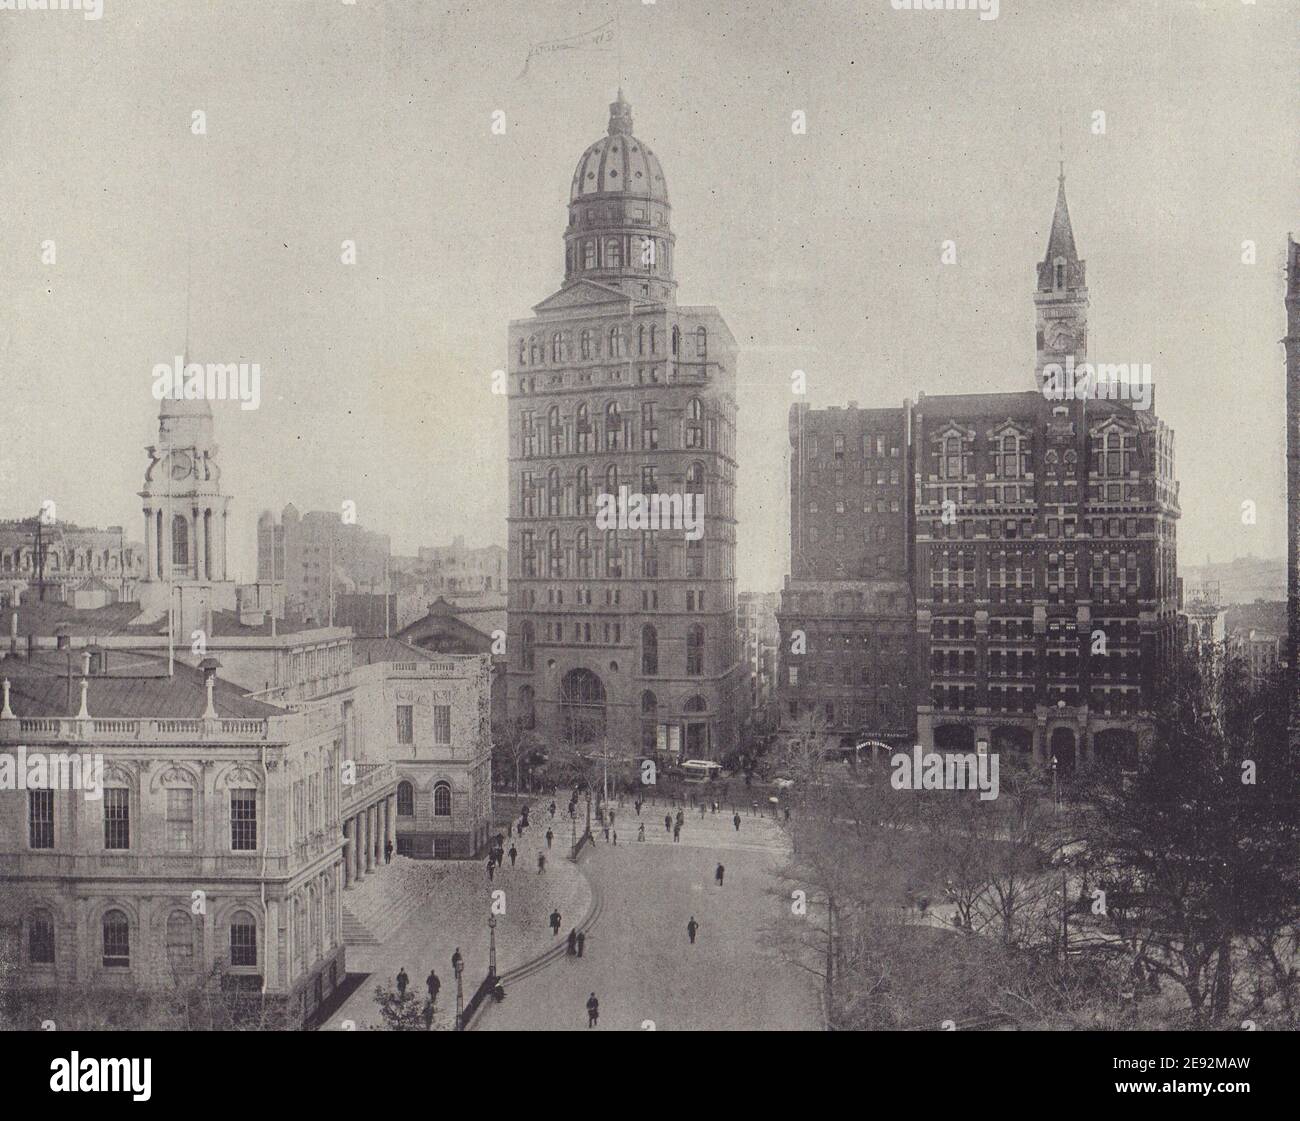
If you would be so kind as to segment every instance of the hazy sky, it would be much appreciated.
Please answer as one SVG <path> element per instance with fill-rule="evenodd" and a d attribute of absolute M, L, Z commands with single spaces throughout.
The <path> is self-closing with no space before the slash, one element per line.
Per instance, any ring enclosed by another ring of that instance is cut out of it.
<path fill-rule="evenodd" d="M 0 388 L 6 420 L 0 447 L 0 517 L 30 514 L 52 497 L 62 518 L 144 532 L 137 495 L 157 425 L 150 370 L 184 348 L 198 361 L 261 363 L 262 407 L 214 404 L 227 492 L 234 494 L 231 569 L 252 578 L 255 517 L 265 507 L 335 508 L 350 498 L 365 526 L 390 533 L 399 552 L 464 534 L 472 544 L 506 539 L 506 400 L 490 393 L 491 370 L 505 365 L 506 324 L 560 287 L 568 186 L 579 154 L 602 134 L 621 74 L 639 135 L 662 160 L 673 210 L 680 303 L 718 305 L 740 343 L 739 569 L 742 586 L 777 587 L 787 567 L 786 423 L 792 369 L 807 371 L 812 404 L 894 405 L 919 392 L 1021 390 L 1034 384 L 1034 265 L 1044 252 L 1056 187 L 1059 122 L 1063 125 L 1070 211 L 1088 270 L 1092 358 L 1153 364 L 1159 412 L 1177 431 L 1182 563 L 1285 551 L 1282 262 L 1287 230 L 1300 234 L 1300 2 L 1296 0 L 1002 0 L 996 21 L 961 12 L 895 12 L 888 1 L 712 4 L 697 0 L 437 4 L 416 0 L 106 0 L 98 22 L 70 12 L 0 12 Z M 617 15 L 622 49 L 536 57 L 520 78 L 530 45 L 590 29 Z M 1258 502 L 1258 525 L 1240 524 L 1245 499 Z M 957 264 L 939 263 L 944 239 L 958 244 Z M 345 239 L 357 242 L 358 264 L 339 261 Z M 792 134 L 792 111 L 807 113 L 807 134 Z M 206 113 L 207 136 L 192 135 L 193 111 Z M 1257 243 L 1257 264 L 1241 263 L 1244 240 Z M 493 111 L 505 111 L 506 134 L 492 135 Z M 57 263 L 41 263 L 44 241 L 55 241 Z M 1105 135 L 1090 130 L 1097 109 L 1106 112 Z"/>

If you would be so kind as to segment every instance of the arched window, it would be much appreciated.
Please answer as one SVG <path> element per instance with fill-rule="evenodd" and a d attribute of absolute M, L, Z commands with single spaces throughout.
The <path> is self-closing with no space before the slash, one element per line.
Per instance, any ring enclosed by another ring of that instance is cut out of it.
<path fill-rule="evenodd" d="M 553 455 L 561 454 L 562 448 L 562 428 L 559 406 L 551 406 L 547 415 L 548 443 L 549 453 Z"/>
<path fill-rule="evenodd" d="M 562 555 L 559 531 L 554 529 L 549 531 L 547 556 L 548 566 L 548 575 L 552 577 L 563 577 Z"/>
<path fill-rule="evenodd" d="M 130 934 L 129 921 L 123 910 L 111 909 L 104 914 L 102 921 L 102 963 L 105 968 L 130 968 Z"/>
<path fill-rule="evenodd" d="M 605 414 L 605 450 L 617 451 L 621 445 L 620 441 L 622 428 L 621 420 L 617 403 L 610 401 L 606 407 Z"/>
<path fill-rule="evenodd" d="M 596 264 L 596 243 L 593 239 L 589 239 L 584 242 L 583 250 L 584 258 L 584 268 L 589 270 L 594 268 Z"/>
<path fill-rule="evenodd" d="M 55 965 L 55 944 L 54 923 L 52 915 L 49 911 L 42 909 L 31 913 L 27 921 L 27 937 L 28 963 L 32 965 Z"/>
<path fill-rule="evenodd" d="M 519 695 L 519 701 L 520 717 L 523 727 L 527 729 L 533 729 L 536 723 L 534 693 L 533 687 L 525 685 L 520 688 Z"/>
<path fill-rule="evenodd" d="M 403 816 L 407 817 L 414 816 L 414 791 L 413 784 L 407 780 L 398 783 L 396 794 L 398 816 Z"/>
<path fill-rule="evenodd" d="M 172 911 L 168 918 L 166 929 L 166 946 L 168 962 L 172 970 L 188 970 L 193 968 L 195 959 L 195 949 L 194 945 L 195 925 L 191 915 L 184 911 Z"/>
<path fill-rule="evenodd" d="M 622 331 L 620 327 L 613 327 L 609 332 L 609 355 L 613 358 L 619 358 L 624 356 L 624 340 Z"/>
<path fill-rule="evenodd" d="M 644 325 L 639 325 L 637 330 L 638 346 L 638 354 L 645 354 L 646 330 Z"/>
<path fill-rule="evenodd" d="M 658 349 L 657 326 L 653 324 L 650 327 L 650 351 L 652 355 L 658 353 Z"/>
<path fill-rule="evenodd" d="M 434 816 L 452 816 L 452 792 L 449 783 L 444 781 L 436 784 L 433 792 Z"/>
<path fill-rule="evenodd" d="M 560 482 L 560 476 L 558 468 L 552 466 L 547 473 L 547 512 L 550 517 L 558 517 L 561 513 L 562 488 Z"/>
<path fill-rule="evenodd" d="M 696 331 L 696 353 L 699 358 L 707 358 L 707 330 L 703 325 L 699 325 Z"/>
<path fill-rule="evenodd" d="M 575 496 L 576 515 L 585 516 L 590 515 L 590 476 L 589 469 L 585 466 L 579 468 L 576 475 Z"/>
<path fill-rule="evenodd" d="M 591 554 L 588 531 L 582 528 L 577 535 L 576 549 L 577 557 L 577 576 L 586 578 L 591 576 Z"/>
<path fill-rule="evenodd" d="M 619 546 L 617 530 L 608 530 L 605 536 L 605 577 L 622 578 L 621 554 Z"/>
<path fill-rule="evenodd" d="M 244 910 L 239 910 L 231 917 L 229 934 L 230 942 L 230 963 L 232 967 L 256 967 L 258 963 L 257 950 L 257 931 L 256 922 L 252 914 Z"/>
<path fill-rule="evenodd" d="M 619 483 L 618 469 L 616 464 L 610 464 L 607 468 L 605 474 L 605 492 L 617 499 Z"/>
<path fill-rule="evenodd" d="M 647 676 L 654 676 L 658 674 L 658 650 L 657 631 L 653 625 L 647 624 L 642 626 L 642 661 L 641 674 Z"/>
<path fill-rule="evenodd" d="M 605 267 L 613 268 L 622 266 L 621 239 L 611 238 L 606 240 L 605 251 Z"/>
<path fill-rule="evenodd" d="M 704 672 L 704 629 L 702 625 L 696 624 L 689 628 L 687 634 L 687 657 L 686 674 L 692 676 L 701 676 Z"/>
<path fill-rule="evenodd" d="M 555 332 L 552 337 L 551 359 L 552 363 L 559 364 L 563 359 L 563 342 L 561 333 Z"/>
<path fill-rule="evenodd" d="M 583 359 L 589 359 L 591 356 L 591 331 L 588 329 L 584 329 L 581 334 L 580 352 Z"/>
<path fill-rule="evenodd" d="M 172 563 L 176 566 L 185 566 L 189 564 L 189 541 L 188 524 L 183 515 L 175 515 L 172 522 Z"/>
<path fill-rule="evenodd" d="M 688 402 L 685 432 L 685 447 L 690 448 L 702 448 L 704 444 L 704 432 L 703 421 L 704 411 L 702 402 L 697 398 L 693 398 Z"/>
<path fill-rule="evenodd" d="M 526 620 L 522 623 L 520 632 L 521 666 L 523 670 L 530 671 L 534 669 L 534 659 L 535 637 L 534 626 L 531 620 Z"/>
<path fill-rule="evenodd" d="M 592 448 L 593 437 L 589 410 L 587 404 L 580 404 L 577 408 L 575 416 L 575 431 L 577 451 L 582 452 L 590 452 Z"/>
<path fill-rule="evenodd" d="M 520 338 L 518 342 L 518 364 L 523 367 L 526 363 L 526 344 L 524 339 Z"/>
<path fill-rule="evenodd" d="M 673 356 L 678 356 L 680 347 L 680 331 L 677 325 L 674 325 L 671 332 L 671 352 Z"/>
<path fill-rule="evenodd" d="M 705 485 L 705 464 L 700 461 L 694 461 L 688 466 L 685 487 L 686 493 L 701 496 L 697 501 L 697 506 L 702 501 Z"/>
<path fill-rule="evenodd" d="M 539 349 L 534 336 L 529 336 L 529 345 L 530 365 L 537 365 L 539 361 Z"/>

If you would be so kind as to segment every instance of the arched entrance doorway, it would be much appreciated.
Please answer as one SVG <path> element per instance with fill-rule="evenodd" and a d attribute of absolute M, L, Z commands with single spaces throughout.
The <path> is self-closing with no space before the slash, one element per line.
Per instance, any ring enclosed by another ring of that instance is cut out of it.
<path fill-rule="evenodd" d="M 1058 775 L 1067 776 L 1074 772 L 1077 760 L 1076 739 L 1073 730 L 1063 727 L 1058 727 L 1051 734 L 1049 756 L 1056 760 Z"/>
<path fill-rule="evenodd" d="M 570 670 L 562 679 L 560 702 L 563 734 L 569 742 L 576 744 L 586 744 L 603 738 L 606 730 L 606 696 L 603 684 L 595 673 L 585 668 Z"/>

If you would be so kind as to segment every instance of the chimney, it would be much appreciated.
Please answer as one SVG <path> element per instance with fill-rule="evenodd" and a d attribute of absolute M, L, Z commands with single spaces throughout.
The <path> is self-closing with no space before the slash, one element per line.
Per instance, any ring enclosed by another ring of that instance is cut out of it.
<path fill-rule="evenodd" d="M 0 718 L 14 719 L 14 715 L 10 706 L 10 683 L 7 677 L 2 681 L 3 695 L 3 706 L 0 710 Z"/>

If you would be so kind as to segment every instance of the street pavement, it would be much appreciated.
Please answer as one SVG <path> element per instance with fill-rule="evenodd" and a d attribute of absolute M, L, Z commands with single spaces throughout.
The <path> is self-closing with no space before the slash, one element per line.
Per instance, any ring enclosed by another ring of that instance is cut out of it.
<path fill-rule="evenodd" d="M 617 845 L 606 842 L 594 821 L 595 842 L 579 860 L 599 903 L 582 959 L 563 957 L 513 984 L 507 979 L 505 1001 L 488 1003 L 473 1025 L 474 1030 L 585 1030 L 585 1001 L 594 990 L 600 1002 L 599 1030 L 658 1030 L 819 1030 L 821 1025 L 818 997 L 812 978 L 783 962 L 763 944 L 764 935 L 780 923 L 803 921 L 791 915 L 789 902 L 772 892 L 779 886 L 772 871 L 786 860 L 786 838 L 775 821 L 742 812 L 740 831 L 735 830 L 730 813 L 700 815 L 688 809 L 680 842 L 664 829 L 664 806 L 644 806 L 640 819 L 627 802 L 616 813 Z M 695 945 L 689 943 L 686 927 L 692 914 L 700 925 Z M 724 886 L 714 884 L 717 863 L 725 864 Z M 645 821 L 647 841 L 636 842 L 637 824 Z"/>

